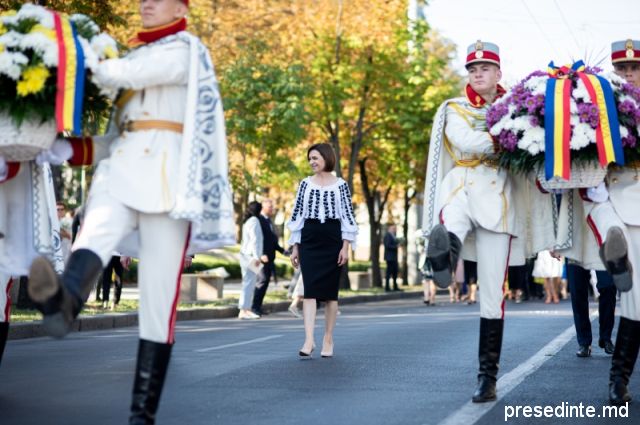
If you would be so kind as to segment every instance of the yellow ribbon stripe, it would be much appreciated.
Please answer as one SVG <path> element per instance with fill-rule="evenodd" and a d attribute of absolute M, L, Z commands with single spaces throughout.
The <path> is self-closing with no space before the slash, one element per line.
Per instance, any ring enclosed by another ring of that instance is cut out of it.
<path fill-rule="evenodd" d="M 70 130 L 74 128 L 74 114 L 76 86 L 76 77 L 77 59 L 76 46 L 73 37 L 73 33 L 70 21 L 65 16 L 62 20 L 63 39 L 67 54 L 66 57 L 67 61 L 66 65 L 65 74 L 64 103 L 63 116 L 64 128 Z"/>
<path fill-rule="evenodd" d="M 569 117 L 564 117 L 563 99 L 564 85 L 569 81 L 565 79 L 558 79 L 555 86 L 554 97 L 554 113 L 555 111 L 554 123 L 554 176 L 564 176 L 563 169 L 564 158 L 563 141 L 564 137 L 563 130 L 564 129 L 563 124 L 565 119 L 569 119 Z"/>
<path fill-rule="evenodd" d="M 596 105 L 598 110 L 603 139 L 603 145 L 604 145 L 607 164 L 616 160 L 615 155 L 610 125 L 609 117 L 607 111 L 607 107 L 603 90 L 600 82 L 595 75 L 587 74 L 587 77 L 591 83 L 596 94 Z"/>

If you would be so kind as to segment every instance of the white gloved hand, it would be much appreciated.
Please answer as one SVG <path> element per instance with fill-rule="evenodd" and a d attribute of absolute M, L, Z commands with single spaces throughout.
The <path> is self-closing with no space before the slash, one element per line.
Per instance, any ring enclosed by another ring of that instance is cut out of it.
<path fill-rule="evenodd" d="M 606 186 L 604 182 L 601 182 L 597 187 L 588 188 L 586 192 L 589 199 L 596 203 L 601 203 L 607 201 L 609 197 L 609 194 Z"/>
<path fill-rule="evenodd" d="M 8 174 L 8 166 L 6 161 L 4 157 L 0 155 L 0 181 L 1 181 L 5 180 Z"/>
<path fill-rule="evenodd" d="M 42 165 L 44 163 L 49 163 L 55 165 L 59 165 L 67 160 L 72 157 L 73 153 L 73 149 L 70 142 L 64 139 L 56 139 L 50 149 L 41 152 L 36 156 L 35 160 L 38 165 Z"/>

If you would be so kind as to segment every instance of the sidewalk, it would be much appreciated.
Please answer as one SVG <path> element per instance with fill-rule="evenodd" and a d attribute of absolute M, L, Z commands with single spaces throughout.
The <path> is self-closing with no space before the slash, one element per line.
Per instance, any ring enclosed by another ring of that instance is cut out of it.
<path fill-rule="evenodd" d="M 80 316 L 73 324 L 72 331 L 81 332 L 127 327 L 138 325 L 138 312 L 129 313 L 108 313 L 90 316 Z M 224 306 L 209 308 L 197 308 L 177 311 L 177 321 L 236 318 L 238 314 L 237 306 Z M 356 295 L 340 298 L 341 305 L 369 302 L 374 302 L 414 298 L 418 299 L 423 295 L 422 291 L 414 291 Z M 9 335 L 10 340 L 42 337 L 46 336 L 40 322 L 10 324 Z M 288 300 L 279 302 L 265 302 L 262 309 L 268 313 L 281 312 L 286 311 L 290 303 Z M 225 281 L 224 291 L 228 295 L 236 295 L 240 293 L 241 281 Z M 138 299 L 138 287 L 127 285 L 123 288 L 122 299 Z M 288 283 L 288 280 L 281 280 L 277 286 L 270 283 L 268 292 L 282 289 L 281 283 Z M 95 299 L 95 292 L 92 292 L 89 299 Z"/>

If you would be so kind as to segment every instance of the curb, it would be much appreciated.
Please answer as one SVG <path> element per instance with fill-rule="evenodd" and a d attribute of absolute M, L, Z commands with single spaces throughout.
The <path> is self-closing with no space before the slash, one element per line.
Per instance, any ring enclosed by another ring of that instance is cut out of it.
<path fill-rule="evenodd" d="M 138 326 L 138 313 L 110 313 L 93 316 L 81 316 L 72 324 L 72 331 L 81 332 Z M 238 314 L 238 308 L 234 306 L 200 309 L 178 310 L 177 321 L 203 320 L 212 319 L 235 318 Z M 381 294 L 359 295 L 339 299 L 340 305 L 418 298 L 422 296 L 422 291 L 414 291 L 410 292 L 397 292 Z M 8 339 L 13 340 L 24 339 L 48 336 L 45 332 L 40 322 L 10 324 Z M 291 302 L 285 301 L 264 304 L 264 309 L 267 313 L 286 311 Z"/>

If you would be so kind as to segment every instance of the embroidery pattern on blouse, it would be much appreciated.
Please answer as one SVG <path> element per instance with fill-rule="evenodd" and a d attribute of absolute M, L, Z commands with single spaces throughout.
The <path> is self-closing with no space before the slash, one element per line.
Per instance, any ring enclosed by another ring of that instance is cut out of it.
<path fill-rule="evenodd" d="M 354 216 L 353 208 L 350 195 L 346 183 L 342 183 L 339 187 L 340 195 L 341 198 L 343 218 L 347 219 L 350 225 L 354 225 Z"/>
<path fill-rule="evenodd" d="M 292 220 L 294 221 L 297 219 L 298 215 L 303 215 L 303 210 L 304 206 L 303 204 L 304 194 L 306 190 L 307 184 L 307 182 L 303 180 L 300 185 L 298 196 L 296 198 L 294 210 L 292 216 Z"/>

